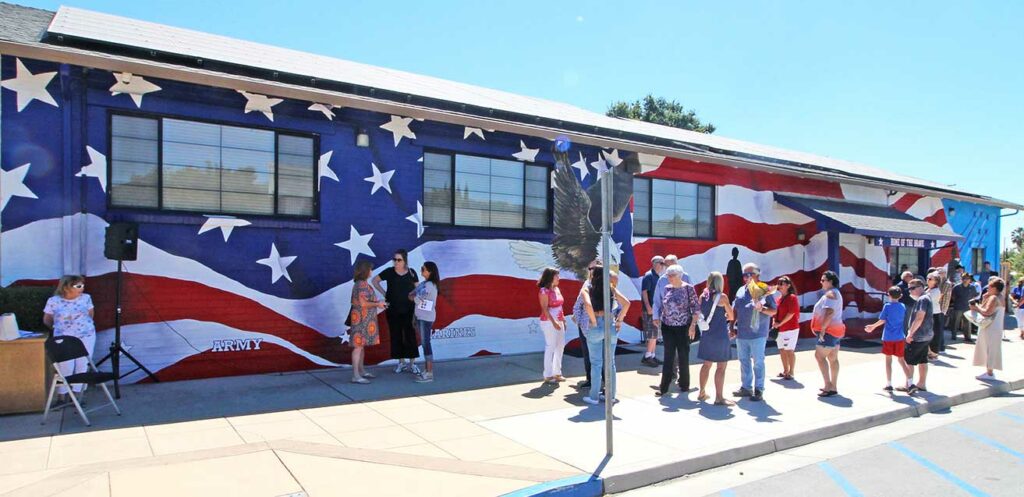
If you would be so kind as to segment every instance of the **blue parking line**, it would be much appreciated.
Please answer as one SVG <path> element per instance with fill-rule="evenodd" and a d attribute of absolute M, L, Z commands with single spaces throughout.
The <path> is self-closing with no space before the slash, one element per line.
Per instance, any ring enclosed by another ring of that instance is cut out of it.
<path fill-rule="evenodd" d="M 893 448 L 902 453 L 911 459 L 950 482 L 956 485 L 966 492 L 976 497 L 990 497 L 988 494 L 976 488 L 927 459 L 897 442 L 889 442 L 888 445 Z"/>
<path fill-rule="evenodd" d="M 725 489 L 720 492 L 720 497 L 736 497 L 736 493 L 734 490 L 730 489 Z"/>
<path fill-rule="evenodd" d="M 844 492 L 848 497 L 863 497 L 863 494 L 833 466 L 827 462 L 820 462 L 819 466 Z"/>
<path fill-rule="evenodd" d="M 1018 422 L 1024 423 L 1024 417 L 1004 412 L 999 412 L 998 414 Z"/>
<path fill-rule="evenodd" d="M 1015 457 L 1024 462 L 1024 454 L 1008 447 L 994 440 L 972 431 L 955 425 L 951 425 L 950 428 L 964 435 L 979 441 Z"/>

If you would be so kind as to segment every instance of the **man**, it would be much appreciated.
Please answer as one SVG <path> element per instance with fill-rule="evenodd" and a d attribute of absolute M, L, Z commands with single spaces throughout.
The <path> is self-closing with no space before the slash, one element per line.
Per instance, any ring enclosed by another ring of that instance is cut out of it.
<path fill-rule="evenodd" d="M 1011 290 L 1011 299 L 1014 305 L 1015 313 L 1017 321 L 1018 330 L 1019 330 L 1022 338 L 1024 338 L 1024 276 L 1018 280 L 1018 285 Z"/>
<path fill-rule="evenodd" d="M 641 363 L 646 366 L 657 367 L 663 363 L 657 358 L 655 353 L 660 330 L 655 324 L 652 317 L 653 311 L 652 303 L 657 287 L 658 282 L 665 268 L 665 259 L 661 256 L 656 255 L 651 260 L 651 269 L 643 278 L 641 284 L 643 337 L 646 341 L 646 350 Z"/>
<path fill-rule="evenodd" d="M 983 263 L 983 267 L 978 279 L 979 283 L 987 285 L 991 277 L 998 276 L 998 272 L 992 270 L 990 261 L 986 261 Z"/>
<path fill-rule="evenodd" d="M 911 313 L 912 319 L 906 340 L 908 345 L 905 354 L 905 359 L 908 365 L 918 367 L 918 382 L 905 390 L 911 395 L 919 391 L 927 391 L 926 382 L 928 367 L 928 360 L 929 344 L 933 337 L 933 303 L 927 294 L 924 281 L 916 278 L 909 283 L 910 294 L 916 300 Z"/>
<path fill-rule="evenodd" d="M 944 331 L 948 324 L 947 318 L 949 311 L 953 287 L 952 283 L 947 279 L 946 267 L 935 268 L 941 282 L 939 288 L 941 293 L 941 297 L 939 302 L 939 306 L 942 318 L 942 326 L 934 332 L 941 334 L 943 339 L 940 342 L 940 351 L 944 351 L 946 347 Z"/>
<path fill-rule="evenodd" d="M 977 292 L 972 283 L 973 277 L 969 274 L 963 274 L 961 277 L 961 283 L 955 286 L 952 291 L 951 304 L 951 309 L 948 322 L 951 332 L 951 338 L 955 341 L 958 331 L 963 335 L 965 343 L 973 343 L 971 327 L 973 325 L 965 318 L 965 314 L 969 309 L 969 304 L 970 300 L 978 296 Z"/>
<path fill-rule="evenodd" d="M 898 286 L 902 279 L 902 275 L 910 270 L 908 264 L 901 264 L 899 271 L 893 279 L 893 284 Z"/>
<path fill-rule="evenodd" d="M 743 279 L 745 284 L 740 287 L 733 303 L 735 311 L 735 335 L 737 339 L 737 350 L 741 371 L 741 387 L 732 394 L 737 397 L 749 397 L 753 401 L 762 401 L 765 382 L 765 349 L 772 316 L 777 312 L 775 299 L 771 295 L 771 290 L 764 284 L 760 282 L 760 269 L 756 264 L 748 263 L 743 266 Z"/>
<path fill-rule="evenodd" d="M 904 305 L 907 310 L 905 317 L 904 329 L 908 328 L 911 320 L 911 310 L 915 302 L 915 301 L 911 296 L 909 290 L 909 283 L 914 279 L 914 275 L 909 271 L 904 271 L 901 275 L 901 281 L 897 286 L 901 289 L 902 293 L 900 300 Z"/>

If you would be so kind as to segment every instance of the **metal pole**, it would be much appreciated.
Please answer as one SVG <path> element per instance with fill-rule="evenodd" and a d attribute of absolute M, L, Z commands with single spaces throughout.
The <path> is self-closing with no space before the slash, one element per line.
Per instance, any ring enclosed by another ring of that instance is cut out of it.
<path fill-rule="evenodd" d="M 615 382 L 613 367 L 615 345 L 612 331 L 613 321 L 612 304 L 613 300 L 610 282 L 612 217 L 613 193 L 613 174 L 614 168 L 610 168 L 601 180 L 602 188 L 602 226 L 601 233 L 603 276 L 603 295 L 605 315 L 604 324 L 604 375 L 606 430 L 606 454 L 610 457 L 613 453 L 613 419 L 614 389 L 611 385 Z M 596 377 L 591 381 L 599 381 Z"/>

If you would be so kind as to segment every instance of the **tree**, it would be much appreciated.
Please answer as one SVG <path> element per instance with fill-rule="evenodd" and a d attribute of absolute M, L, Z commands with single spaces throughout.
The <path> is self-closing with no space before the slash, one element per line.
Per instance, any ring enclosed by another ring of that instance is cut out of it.
<path fill-rule="evenodd" d="M 1020 250 L 1024 250 L 1024 227 L 1018 227 L 1011 232 L 1011 242 Z"/>
<path fill-rule="evenodd" d="M 685 109 L 682 104 L 674 100 L 670 101 L 662 97 L 655 97 L 649 94 L 643 98 L 632 102 L 620 101 L 612 103 L 606 113 L 608 116 L 632 119 L 705 133 L 713 133 L 716 129 L 713 124 L 701 122 L 694 111 Z"/>

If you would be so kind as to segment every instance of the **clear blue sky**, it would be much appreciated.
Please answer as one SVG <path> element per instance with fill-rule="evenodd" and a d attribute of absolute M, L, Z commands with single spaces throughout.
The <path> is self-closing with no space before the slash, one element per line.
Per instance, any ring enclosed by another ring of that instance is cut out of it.
<path fill-rule="evenodd" d="M 619 2 L 549 1 L 435 1 L 341 2 L 319 1 L 262 2 L 69 0 L 68 5 L 317 53 L 570 103 L 603 112 L 611 100 L 637 98 L 649 92 L 678 100 L 718 127 L 715 134 L 865 163 L 1007 200 L 1024 201 L 1020 185 L 1024 170 L 1024 2 L 876 2 L 662 2 L 635 2 L 627 9 Z M 1023 213 L 1004 219 L 1004 236 L 1024 222 Z M 13 0 L 53 10 L 60 2 Z"/>

